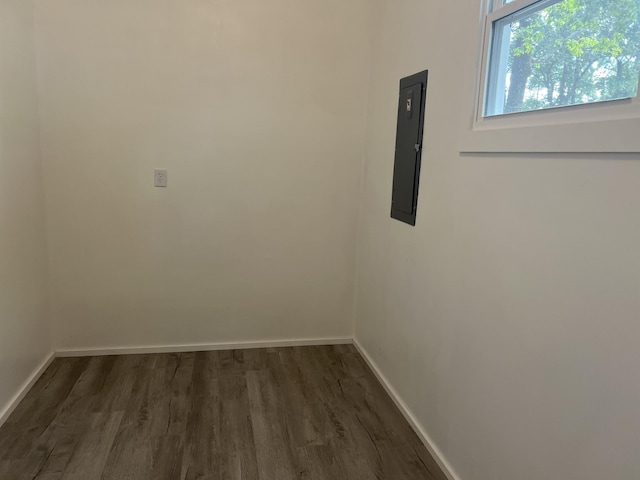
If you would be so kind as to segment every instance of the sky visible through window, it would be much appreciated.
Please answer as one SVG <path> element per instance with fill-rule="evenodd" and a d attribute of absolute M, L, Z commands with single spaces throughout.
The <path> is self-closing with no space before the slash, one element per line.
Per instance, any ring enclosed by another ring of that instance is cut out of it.
<path fill-rule="evenodd" d="M 640 0 L 564 0 L 543 8 L 533 8 L 495 22 L 493 38 L 503 40 L 492 51 L 493 66 L 488 79 L 488 94 L 492 88 L 494 101 L 486 105 L 486 115 L 511 113 L 633 97 L 637 95 L 640 70 Z"/>

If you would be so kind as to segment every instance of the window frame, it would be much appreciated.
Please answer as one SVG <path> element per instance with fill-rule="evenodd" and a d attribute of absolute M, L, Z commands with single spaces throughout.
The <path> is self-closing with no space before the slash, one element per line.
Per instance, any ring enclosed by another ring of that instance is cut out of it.
<path fill-rule="evenodd" d="M 473 92 L 471 123 L 468 114 L 463 118 L 460 143 L 460 152 L 515 152 L 596 152 L 629 153 L 640 152 L 640 103 L 640 89 L 637 97 L 519 112 L 484 117 L 485 94 L 491 68 L 490 61 L 491 39 L 494 22 L 539 3 L 544 8 L 564 0 L 515 0 L 505 3 L 505 0 L 481 0 L 479 31 L 480 48 L 475 51 L 476 75 L 472 76 L 475 83 L 468 91 Z"/>

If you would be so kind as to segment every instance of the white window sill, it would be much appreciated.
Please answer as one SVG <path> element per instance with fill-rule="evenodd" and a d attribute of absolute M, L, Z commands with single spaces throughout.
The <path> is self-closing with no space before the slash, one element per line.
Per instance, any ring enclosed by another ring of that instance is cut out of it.
<path fill-rule="evenodd" d="M 640 152 L 640 102 L 636 98 L 603 103 L 490 117 L 477 121 L 471 120 L 464 121 L 461 129 L 459 150 L 464 153 L 586 153 L 631 153 Z"/>
<path fill-rule="evenodd" d="M 496 117 L 471 126 L 467 125 L 462 129 L 460 141 L 460 151 L 468 153 L 511 152 L 526 152 L 549 153 L 553 152 L 572 153 L 592 152 L 597 153 L 627 153 L 640 152 L 640 118 L 616 118 L 595 120 L 591 118 L 574 118 L 571 122 L 524 125 L 510 118 L 515 115 Z"/>

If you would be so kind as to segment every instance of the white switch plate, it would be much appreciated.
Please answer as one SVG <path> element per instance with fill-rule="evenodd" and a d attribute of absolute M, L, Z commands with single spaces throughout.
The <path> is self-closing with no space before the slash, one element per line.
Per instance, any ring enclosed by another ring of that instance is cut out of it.
<path fill-rule="evenodd" d="M 157 187 L 167 187 L 167 170 L 165 169 L 155 169 L 154 172 L 154 186 Z"/>

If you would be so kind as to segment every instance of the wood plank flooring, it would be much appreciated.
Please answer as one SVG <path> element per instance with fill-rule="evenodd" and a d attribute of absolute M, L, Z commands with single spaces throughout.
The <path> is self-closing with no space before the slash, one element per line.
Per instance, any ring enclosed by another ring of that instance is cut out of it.
<path fill-rule="evenodd" d="M 55 359 L 0 430 L 0 480 L 128 480 L 321 480 L 447 480 L 353 346 L 338 346 L 288 348 Z"/>

